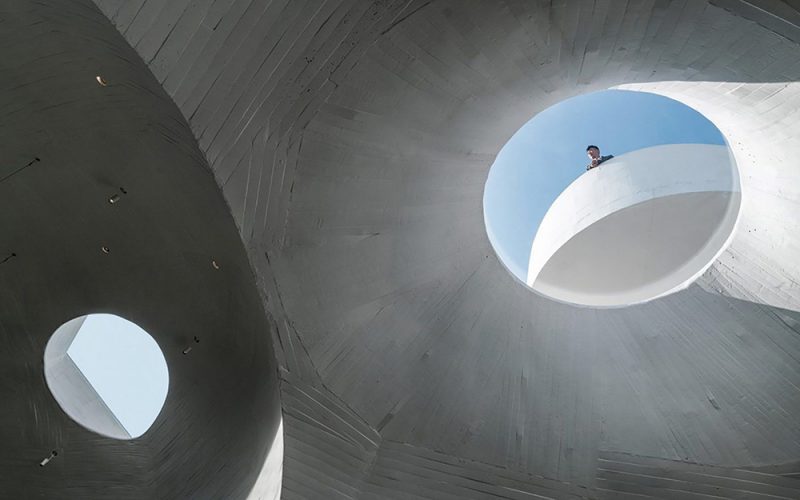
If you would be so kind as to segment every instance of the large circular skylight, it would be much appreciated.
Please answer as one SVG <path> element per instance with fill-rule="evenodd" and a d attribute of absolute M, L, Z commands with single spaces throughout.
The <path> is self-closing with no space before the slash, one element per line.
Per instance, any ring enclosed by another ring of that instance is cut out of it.
<path fill-rule="evenodd" d="M 543 111 L 522 127 L 504 146 L 491 169 L 484 194 L 484 214 L 488 236 L 499 257 L 512 274 L 535 291 L 559 301 L 588 306 L 623 306 L 644 302 L 680 290 L 692 283 L 728 244 L 738 216 L 741 195 L 735 161 L 717 127 L 690 107 L 662 96 L 634 91 L 611 90 L 572 98 Z"/>
<path fill-rule="evenodd" d="M 91 314 L 70 320 L 57 329 L 46 345 L 44 364 L 46 381 L 54 397 L 63 410 L 75 421 L 88 429 L 105 436 L 118 439 L 131 439 L 143 435 L 154 422 L 164 404 L 168 388 L 168 371 L 164 356 L 154 339 L 138 325 L 113 314 Z"/>

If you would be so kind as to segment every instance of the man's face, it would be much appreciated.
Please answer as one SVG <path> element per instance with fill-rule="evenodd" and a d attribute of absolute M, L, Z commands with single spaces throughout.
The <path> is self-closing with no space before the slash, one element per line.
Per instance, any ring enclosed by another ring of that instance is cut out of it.
<path fill-rule="evenodd" d="M 595 148 L 590 148 L 587 150 L 587 154 L 590 159 L 597 159 L 600 157 L 600 153 L 599 149 Z"/>

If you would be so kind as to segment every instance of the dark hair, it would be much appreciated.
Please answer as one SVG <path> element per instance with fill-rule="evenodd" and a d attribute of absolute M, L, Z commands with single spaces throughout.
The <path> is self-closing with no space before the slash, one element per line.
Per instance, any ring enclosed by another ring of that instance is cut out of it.
<path fill-rule="evenodd" d="M 595 145 L 588 145 L 586 149 L 587 152 L 591 149 L 593 148 L 598 150 L 599 152 L 599 147 L 598 147 Z"/>

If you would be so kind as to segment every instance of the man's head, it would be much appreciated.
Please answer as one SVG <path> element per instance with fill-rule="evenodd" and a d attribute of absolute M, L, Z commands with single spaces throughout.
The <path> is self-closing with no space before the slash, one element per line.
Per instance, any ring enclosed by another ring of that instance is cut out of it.
<path fill-rule="evenodd" d="M 589 145 L 586 149 L 587 154 L 590 159 L 596 159 L 600 158 L 600 151 L 598 147 L 594 145 Z"/>

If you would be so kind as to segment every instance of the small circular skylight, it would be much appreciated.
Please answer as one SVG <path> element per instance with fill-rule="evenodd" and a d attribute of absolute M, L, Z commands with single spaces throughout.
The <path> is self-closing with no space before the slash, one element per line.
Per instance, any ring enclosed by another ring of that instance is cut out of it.
<path fill-rule="evenodd" d="M 489 238 L 501 261 L 518 280 L 545 296 L 564 302 L 597 307 L 624 306 L 648 301 L 688 287 L 728 245 L 738 216 L 741 199 L 738 174 L 733 157 L 720 131 L 704 116 L 684 104 L 662 96 L 642 92 L 610 90 L 569 99 L 541 112 L 522 127 L 501 150 L 489 173 L 484 194 L 484 216 Z"/>
<path fill-rule="evenodd" d="M 168 388 L 168 371 L 164 356 L 155 340 L 139 326 L 121 317 L 110 314 L 91 314 L 73 319 L 65 323 L 54 332 L 45 348 L 44 365 L 46 382 L 58 404 L 73 420 L 90 430 L 108 437 L 125 440 L 139 437 L 150 428 L 164 405 Z"/>

